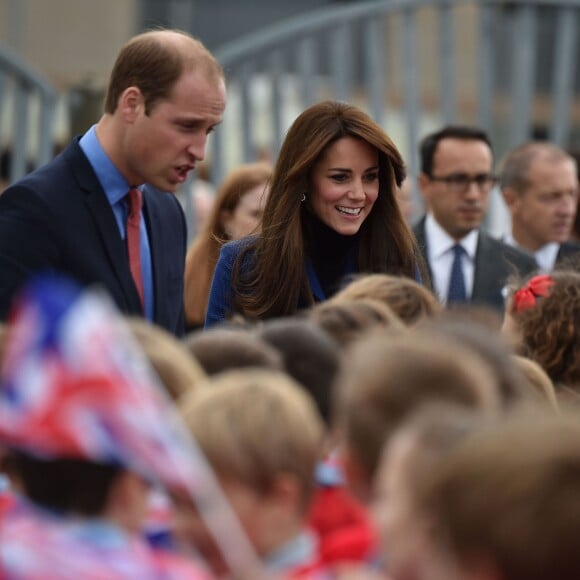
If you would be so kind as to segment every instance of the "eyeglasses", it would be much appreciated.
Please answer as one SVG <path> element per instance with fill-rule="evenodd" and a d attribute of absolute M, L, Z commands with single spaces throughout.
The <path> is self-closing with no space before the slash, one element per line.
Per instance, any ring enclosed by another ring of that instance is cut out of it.
<path fill-rule="evenodd" d="M 432 181 L 439 181 L 445 183 L 449 188 L 458 193 L 465 193 L 473 182 L 476 184 L 481 193 L 485 193 L 489 192 L 497 182 L 498 178 L 491 174 L 484 173 L 471 176 L 463 173 L 457 173 L 444 176 L 429 176 Z"/>

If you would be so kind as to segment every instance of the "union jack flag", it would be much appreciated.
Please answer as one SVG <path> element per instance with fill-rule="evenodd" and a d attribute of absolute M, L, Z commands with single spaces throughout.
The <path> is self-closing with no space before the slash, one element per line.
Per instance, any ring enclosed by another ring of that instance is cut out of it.
<path fill-rule="evenodd" d="M 176 420 L 168 398 L 109 298 L 104 294 L 82 290 L 68 279 L 38 278 L 26 289 L 16 304 L 9 325 L 9 339 L 2 371 L 0 395 L 0 442 L 41 457 L 71 457 L 121 465 L 172 488 L 189 489 L 195 484 L 197 470 L 190 452 L 190 443 Z"/>
<path fill-rule="evenodd" d="M 59 277 L 42 277 L 35 280 L 23 291 L 13 310 L 9 324 L 9 337 L 0 377 L 0 444 L 44 458 L 80 458 L 99 463 L 116 463 L 162 487 L 185 492 L 196 504 L 234 574 L 262 569 L 254 551 L 217 482 L 215 475 L 201 451 L 186 429 L 146 358 L 110 299 L 104 292 L 81 288 L 68 279 Z"/>

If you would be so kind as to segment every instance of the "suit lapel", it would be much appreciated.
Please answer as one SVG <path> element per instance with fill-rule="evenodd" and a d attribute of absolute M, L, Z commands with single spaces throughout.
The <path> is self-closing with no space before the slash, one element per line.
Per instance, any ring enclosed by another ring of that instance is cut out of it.
<path fill-rule="evenodd" d="M 431 267 L 428 258 L 427 242 L 425 232 L 425 216 L 413 227 L 413 232 L 417 241 L 417 245 L 427 269 L 431 282 L 433 279 L 433 275 Z"/>
<path fill-rule="evenodd" d="M 556 266 L 562 265 L 570 267 L 574 269 L 578 269 L 578 262 L 577 256 L 580 255 L 580 244 L 576 242 L 569 241 L 561 244 L 556 258 Z M 575 259 L 570 263 L 567 262 L 573 258 Z"/>
<path fill-rule="evenodd" d="M 162 225 L 160 217 L 160 212 L 155 210 L 155 197 L 147 186 L 143 190 L 144 210 L 147 227 L 151 256 L 154 293 L 154 312 L 156 315 L 161 312 L 162 301 L 166 299 L 166 290 L 164 286 L 165 277 L 159 273 L 164 259 L 167 260 L 163 253 L 165 246 L 159 238 L 162 234 Z"/>
<path fill-rule="evenodd" d="M 489 301 L 490 297 L 497 293 L 497 278 L 502 274 L 497 271 L 497 266 L 502 257 L 500 254 L 492 255 L 490 251 L 490 244 L 486 234 L 480 229 L 475 259 L 474 278 L 472 297 L 472 301 Z"/>
<path fill-rule="evenodd" d="M 91 166 L 79 145 L 75 141 L 65 153 L 70 161 L 70 166 L 80 188 L 83 192 L 83 200 L 94 223 L 112 270 L 125 294 L 128 302 L 138 313 L 141 309 L 140 300 L 130 273 L 125 245 L 122 239 L 110 204 Z"/>

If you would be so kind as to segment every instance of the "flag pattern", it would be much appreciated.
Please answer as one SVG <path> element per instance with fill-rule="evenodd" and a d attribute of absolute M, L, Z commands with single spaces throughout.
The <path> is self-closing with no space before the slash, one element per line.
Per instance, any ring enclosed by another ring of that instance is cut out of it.
<path fill-rule="evenodd" d="M 168 552 L 152 549 L 137 536 L 125 533 L 101 520 L 91 521 L 61 518 L 57 515 L 37 509 L 21 499 L 15 499 L 10 509 L 0 515 L 0 577 L 4 580 L 207 580 L 213 577 L 192 561 L 188 561 Z"/>
<path fill-rule="evenodd" d="M 190 489 L 196 483 L 196 468 L 187 435 L 180 427 L 169 399 L 108 296 L 92 291 L 84 291 L 66 279 L 42 278 L 34 281 L 19 298 L 9 322 L 9 339 L 1 375 L 0 402 L 0 442 L 41 457 L 69 457 L 124 466 L 150 480 L 171 488 Z"/>

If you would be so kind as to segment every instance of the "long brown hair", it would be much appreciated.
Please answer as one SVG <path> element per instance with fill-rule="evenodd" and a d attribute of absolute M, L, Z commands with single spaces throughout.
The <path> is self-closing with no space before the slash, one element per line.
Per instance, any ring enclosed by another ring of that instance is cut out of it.
<path fill-rule="evenodd" d="M 376 149 L 379 155 L 379 195 L 370 214 L 362 225 L 359 245 L 358 268 L 360 272 L 381 272 L 414 276 L 417 252 L 414 239 L 402 216 L 393 189 L 400 185 L 405 176 L 404 162 L 399 152 L 389 137 L 367 114 L 354 106 L 339 102 L 325 101 L 312 106 L 299 115 L 289 130 L 281 149 L 272 179 L 271 192 L 264 210 L 261 235 L 247 245 L 241 253 L 234 267 L 232 280 L 235 294 L 235 309 L 252 318 L 266 318 L 292 314 L 296 311 L 300 300 L 307 304 L 314 303 L 305 268 L 304 229 L 304 213 L 306 209 L 301 201 L 303 194 L 309 191 L 312 169 L 329 146 L 341 138 L 349 136 L 363 140 Z"/>
<path fill-rule="evenodd" d="M 185 293 L 184 298 L 186 321 L 191 324 L 203 324 L 206 311 L 213 273 L 218 259 L 221 246 L 229 239 L 224 228 L 223 212 L 233 212 L 236 208 L 244 194 L 259 185 L 268 183 L 272 175 L 272 168 L 268 163 L 259 162 L 239 166 L 227 175 L 218 191 L 210 213 L 201 230 L 192 243 L 187 253 L 185 269 Z"/>

